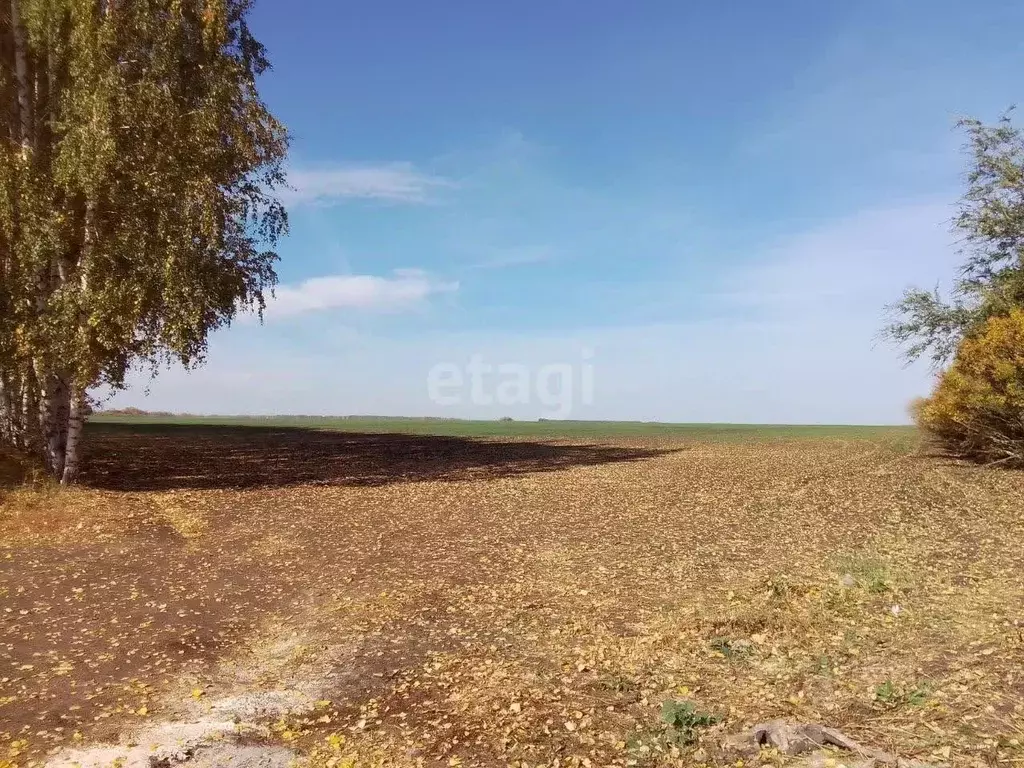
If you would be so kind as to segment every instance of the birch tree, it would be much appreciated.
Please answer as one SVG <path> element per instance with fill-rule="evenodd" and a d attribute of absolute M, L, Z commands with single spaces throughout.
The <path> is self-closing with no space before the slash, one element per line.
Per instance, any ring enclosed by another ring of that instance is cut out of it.
<path fill-rule="evenodd" d="M 246 25 L 252 0 L 0 0 L 0 100 L 6 108 L 0 121 L 0 441 L 38 455 L 52 474 L 68 484 L 77 476 L 88 389 L 101 384 L 120 389 L 133 365 L 158 366 L 173 359 L 192 367 L 204 361 L 209 332 L 230 322 L 240 310 L 263 311 L 265 294 L 275 282 L 273 245 L 285 230 L 288 219 L 273 191 L 282 184 L 288 134 L 260 99 L 255 80 L 269 66 L 263 49 Z"/>
<path fill-rule="evenodd" d="M 1024 307 L 1024 131 L 1013 124 L 1008 112 L 996 124 L 987 125 L 976 119 L 963 119 L 958 125 L 967 132 L 970 161 L 966 176 L 967 188 L 953 222 L 955 232 L 960 238 L 964 259 L 949 296 L 919 288 L 907 290 L 901 301 L 889 308 L 893 319 L 883 330 L 883 336 L 902 346 L 909 361 L 928 356 L 935 367 L 941 367 L 952 359 L 963 340 L 983 331 L 988 321 Z"/>

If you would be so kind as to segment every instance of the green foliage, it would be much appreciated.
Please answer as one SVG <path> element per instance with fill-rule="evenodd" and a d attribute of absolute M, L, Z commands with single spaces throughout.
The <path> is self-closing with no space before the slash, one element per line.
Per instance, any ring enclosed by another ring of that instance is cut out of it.
<path fill-rule="evenodd" d="M 888 679 L 877 686 L 874 693 L 875 700 L 880 703 L 889 706 L 893 706 L 897 703 L 898 693 L 896 686 L 892 680 Z"/>
<path fill-rule="evenodd" d="M 950 302 L 944 301 L 937 292 L 909 291 L 896 309 L 899 316 L 885 331 L 890 338 L 906 345 L 911 360 L 929 351 L 934 364 L 953 362 L 941 375 L 931 398 L 913 403 L 911 411 L 916 422 L 951 454 L 984 462 L 1024 466 L 1024 133 L 1005 116 L 993 127 L 972 119 L 960 122 L 968 132 L 972 161 L 967 177 L 968 186 L 954 224 L 963 239 L 965 259 Z"/>
<path fill-rule="evenodd" d="M 815 665 L 815 673 L 825 677 L 834 677 L 834 661 L 828 654 L 823 654 L 817 657 Z"/>
<path fill-rule="evenodd" d="M 710 644 L 711 648 L 726 657 L 732 659 L 748 657 L 753 651 L 753 646 L 750 641 L 741 639 L 737 640 L 723 637 L 716 637 L 711 639 Z"/>
<path fill-rule="evenodd" d="M 707 727 L 713 725 L 719 721 L 718 717 L 712 714 L 699 712 L 693 702 L 687 701 L 680 701 L 669 699 L 663 703 L 660 717 L 666 728 L 664 735 L 664 739 L 666 743 L 677 746 L 684 746 L 692 744 L 697 740 L 697 732 L 699 728 Z"/>
<path fill-rule="evenodd" d="M 1015 308 L 1024 307 L 1024 133 L 1013 125 L 1008 113 L 994 126 L 985 125 L 976 119 L 964 119 L 957 125 L 966 130 L 971 161 L 967 176 L 967 188 L 954 221 L 954 227 L 963 245 L 964 262 L 948 300 L 935 290 L 910 289 L 901 301 L 889 308 L 893 319 L 883 331 L 885 337 L 904 347 L 906 355 L 911 361 L 927 354 L 936 366 L 952 359 L 962 339 L 979 333 L 989 318 L 1004 315 Z"/>
<path fill-rule="evenodd" d="M 906 701 L 910 706 L 919 707 L 924 706 L 930 698 L 932 693 L 930 686 L 925 684 L 918 684 L 906 693 Z"/>
<path fill-rule="evenodd" d="M 991 318 L 980 334 L 964 340 L 952 365 L 941 376 L 933 394 L 918 410 L 918 423 L 948 450 L 956 455 L 986 462 L 999 462 L 1015 465 L 1024 464 L 1024 309 L 1015 309 L 1005 316 Z"/>
<path fill-rule="evenodd" d="M 619 693 L 637 692 L 640 688 L 639 682 L 629 677 L 622 675 L 614 675 L 600 681 L 597 685 L 604 690 Z"/>
<path fill-rule="evenodd" d="M 842 575 L 848 575 L 853 578 L 856 585 L 874 594 L 881 594 L 892 590 L 892 579 L 887 564 L 879 558 L 869 554 L 851 554 L 836 558 L 835 565 L 837 571 Z"/>
<path fill-rule="evenodd" d="M 900 685 L 889 679 L 875 687 L 874 700 L 881 706 L 892 709 L 906 705 L 917 707 L 923 707 L 931 697 L 931 686 L 926 683 L 919 683 L 912 686 Z"/>
<path fill-rule="evenodd" d="M 266 293 L 275 283 L 273 244 L 287 227 L 285 211 L 272 193 L 283 183 L 287 133 L 261 102 L 255 80 L 269 66 L 262 47 L 251 35 L 246 20 L 252 0 L 155 0 L 146 3 L 103 0 L 10 0 L 11 14 L 0 18 L 3 64 L 0 68 L 0 96 L 9 107 L 0 128 L 0 440 L 39 452 L 58 475 L 79 431 L 86 389 L 101 384 L 119 388 L 133 364 L 156 367 L 174 359 L 189 367 L 203 362 L 210 331 L 229 323 L 241 309 L 263 310 Z"/>

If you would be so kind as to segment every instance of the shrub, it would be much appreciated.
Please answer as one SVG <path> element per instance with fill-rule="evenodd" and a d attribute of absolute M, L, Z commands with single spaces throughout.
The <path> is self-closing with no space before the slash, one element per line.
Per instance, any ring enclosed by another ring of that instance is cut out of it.
<path fill-rule="evenodd" d="M 697 739 L 697 732 L 699 728 L 711 726 L 718 722 L 719 718 L 715 715 L 698 711 L 693 703 L 689 701 L 678 701 L 669 699 L 662 704 L 661 719 L 666 727 L 664 738 L 666 743 L 678 746 L 685 746 L 694 743 Z"/>
<path fill-rule="evenodd" d="M 912 420 L 915 424 L 922 425 L 922 413 L 929 401 L 929 399 L 925 397 L 916 397 L 907 405 L 907 411 Z"/>
<path fill-rule="evenodd" d="M 932 395 L 918 409 L 918 424 L 947 450 L 955 455 L 989 463 L 1001 463 L 1024 466 L 1024 309 L 1015 309 L 1007 315 L 989 319 L 980 333 L 962 340 L 952 366 L 942 374 Z"/>

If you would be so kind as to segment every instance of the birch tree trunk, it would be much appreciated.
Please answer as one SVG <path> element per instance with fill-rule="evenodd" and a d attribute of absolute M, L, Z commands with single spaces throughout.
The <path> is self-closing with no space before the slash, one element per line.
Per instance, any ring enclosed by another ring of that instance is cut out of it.
<path fill-rule="evenodd" d="M 22 431 L 20 448 L 30 450 L 34 447 L 34 439 L 37 432 L 31 431 L 35 422 L 36 412 L 31 381 L 25 381 L 23 385 L 21 409 L 21 427 Z"/>
<path fill-rule="evenodd" d="M 14 50 L 15 75 L 18 112 L 18 122 L 20 129 L 20 140 L 23 152 L 27 152 L 31 147 L 33 135 L 32 106 L 30 83 L 28 68 L 28 55 L 25 29 L 21 21 L 20 0 L 10 0 L 10 12 Z"/>
<path fill-rule="evenodd" d="M 65 406 L 61 415 L 60 423 L 61 467 L 56 472 L 62 485 L 74 484 L 79 471 L 82 436 L 86 414 L 86 386 L 97 377 L 98 371 L 86 369 L 84 373 L 81 367 L 64 380 L 63 401 Z M 96 246 L 97 208 L 95 200 L 89 198 L 85 204 L 82 246 L 77 261 L 79 292 L 83 299 L 89 295 L 90 285 L 89 274 Z M 89 347 L 91 330 L 84 307 L 79 308 L 76 333 L 78 344 L 83 347 Z M 105 14 L 107 9 L 104 3 L 100 10 Z M 61 280 L 69 279 L 65 273 Z M 79 383 L 84 377 L 86 384 Z"/>
<path fill-rule="evenodd" d="M 73 484 L 79 471 L 82 435 L 85 416 L 85 393 L 77 384 L 71 388 L 71 398 L 68 417 L 63 470 L 61 476 L 61 485 Z"/>
<path fill-rule="evenodd" d="M 16 440 L 16 426 L 13 420 L 12 395 L 11 388 L 7 376 L 0 372 L 0 443 L 5 443 L 14 444 Z"/>
<path fill-rule="evenodd" d="M 0 0 L 0 440 L 39 458 L 59 481 L 70 483 L 78 474 L 89 388 L 102 384 L 121 390 L 131 367 L 138 362 L 156 368 L 174 359 L 189 365 L 203 361 L 211 331 L 229 324 L 241 309 L 263 310 L 265 292 L 276 283 L 272 245 L 287 231 L 287 215 L 273 191 L 284 185 L 288 132 L 265 107 L 254 84 L 269 65 L 263 47 L 250 33 L 246 20 L 251 0 Z"/>
<path fill-rule="evenodd" d="M 60 433 L 59 414 L 60 410 L 59 395 L 59 385 L 56 376 L 49 372 L 42 361 L 37 360 L 35 370 L 40 392 L 37 417 L 43 442 L 44 459 L 49 471 L 57 477 L 61 475 L 64 465 L 64 447 L 60 441 Z"/>

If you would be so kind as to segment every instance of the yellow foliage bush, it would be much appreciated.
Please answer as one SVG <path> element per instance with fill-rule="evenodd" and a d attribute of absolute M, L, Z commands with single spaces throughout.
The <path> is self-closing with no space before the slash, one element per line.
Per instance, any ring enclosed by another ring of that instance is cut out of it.
<path fill-rule="evenodd" d="M 1024 464 L 1024 309 L 1015 309 L 1009 315 L 990 318 L 980 334 L 963 339 L 952 365 L 941 376 L 931 397 L 916 406 L 918 424 L 955 455 L 982 461 Z"/>

